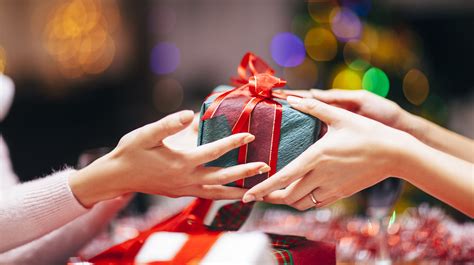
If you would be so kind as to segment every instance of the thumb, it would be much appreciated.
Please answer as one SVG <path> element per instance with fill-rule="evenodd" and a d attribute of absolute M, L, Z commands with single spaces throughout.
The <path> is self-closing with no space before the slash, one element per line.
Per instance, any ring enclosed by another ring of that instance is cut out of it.
<path fill-rule="evenodd" d="M 194 116 L 194 111 L 186 110 L 175 113 L 169 115 L 156 122 L 147 125 L 142 127 L 143 133 L 143 139 L 142 139 L 146 146 L 150 148 L 158 146 L 162 144 L 162 140 L 167 137 L 172 135 L 182 130 L 188 126 L 193 120 Z"/>
<path fill-rule="evenodd" d="M 341 113 L 341 109 L 327 104 L 315 99 L 301 98 L 290 96 L 287 99 L 288 103 L 294 108 L 300 111 L 311 115 L 319 119 L 325 123 L 329 125 L 333 124 L 341 119 L 342 115 Z"/>

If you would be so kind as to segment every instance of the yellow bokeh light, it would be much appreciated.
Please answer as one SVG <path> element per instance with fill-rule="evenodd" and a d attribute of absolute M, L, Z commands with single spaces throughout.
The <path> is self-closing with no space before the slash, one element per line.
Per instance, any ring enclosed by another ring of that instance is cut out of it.
<path fill-rule="evenodd" d="M 351 69 L 358 70 L 365 70 L 370 64 L 371 55 L 369 47 L 364 43 L 360 41 L 355 40 L 351 40 L 345 44 L 343 51 L 344 59 L 346 63 Z"/>
<path fill-rule="evenodd" d="M 330 17 L 329 17 L 331 12 L 334 8 L 338 7 L 338 4 L 336 0 L 309 0 L 308 3 L 308 11 L 313 20 L 317 22 L 322 24 L 327 23 L 329 23 Z"/>
<path fill-rule="evenodd" d="M 4 73 L 6 68 L 6 53 L 3 47 L 1 45 L 0 48 L 0 74 Z"/>
<path fill-rule="evenodd" d="M 57 61 L 60 71 L 65 77 L 72 78 L 76 78 L 86 74 L 97 74 L 106 70 L 112 62 L 116 51 L 115 43 L 111 35 L 118 25 L 120 18 L 116 1 L 72 0 L 61 4 L 53 10 L 52 14 L 49 18 L 44 31 L 44 35 L 45 41 L 44 45 L 49 54 Z"/>
<path fill-rule="evenodd" d="M 318 70 L 315 62 L 310 59 L 306 58 L 303 63 L 295 67 L 288 67 L 284 69 L 284 77 L 287 82 L 288 87 L 295 89 L 306 89 L 314 87 L 315 83 L 317 82 L 318 76 Z"/>
<path fill-rule="evenodd" d="M 306 34 L 304 42 L 306 50 L 309 56 L 313 59 L 317 61 L 329 61 L 333 59 L 337 53 L 337 41 L 335 37 L 332 32 L 324 28 L 313 28 Z"/>
<path fill-rule="evenodd" d="M 423 72 L 417 69 L 411 69 L 405 76 L 403 80 L 403 92 L 405 96 L 409 102 L 415 105 L 421 105 L 425 101 L 428 96 L 429 92 L 429 83 L 428 79 Z"/>
<path fill-rule="evenodd" d="M 357 90 L 362 88 L 362 82 L 361 75 L 355 71 L 346 68 L 338 72 L 334 79 L 332 84 L 332 88 L 344 89 L 353 90 Z"/>

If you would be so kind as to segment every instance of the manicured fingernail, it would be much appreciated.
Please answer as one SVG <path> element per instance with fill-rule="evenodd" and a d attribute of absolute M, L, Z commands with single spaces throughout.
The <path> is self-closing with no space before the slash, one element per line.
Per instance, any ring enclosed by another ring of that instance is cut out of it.
<path fill-rule="evenodd" d="M 242 200 L 244 203 L 248 203 L 253 201 L 255 200 L 255 196 L 251 194 L 245 194 Z"/>
<path fill-rule="evenodd" d="M 258 173 L 261 174 L 269 172 L 271 169 L 271 167 L 267 165 L 265 165 L 260 168 L 259 169 Z"/>
<path fill-rule="evenodd" d="M 246 144 L 253 141 L 255 138 L 255 136 L 253 135 L 246 135 L 248 136 L 244 137 L 243 142 L 244 140 L 244 144 Z"/>
<path fill-rule="evenodd" d="M 301 98 L 292 96 L 288 96 L 287 99 L 288 103 L 291 105 L 297 105 L 301 103 Z"/>

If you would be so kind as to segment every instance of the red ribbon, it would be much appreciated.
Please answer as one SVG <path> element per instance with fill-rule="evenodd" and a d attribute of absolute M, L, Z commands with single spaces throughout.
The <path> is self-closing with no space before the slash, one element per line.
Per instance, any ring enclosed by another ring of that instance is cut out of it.
<path fill-rule="evenodd" d="M 273 91 L 274 88 L 283 87 L 287 82 L 273 75 L 275 71 L 265 62 L 251 52 L 245 54 L 238 68 L 238 77 L 230 80 L 235 84 L 240 86 L 220 94 L 210 105 L 202 117 L 203 121 L 213 118 L 218 108 L 225 99 L 232 95 L 244 95 L 248 96 L 239 117 L 234 125 L 232 129 L 232 134 L 249 132 L 250 126 L 251 115 L 256 106 L 261 103 L 265 103 L 274 107 L 273 125 L 270 155 L 268 162 L 271 169 L 267 176 L 271 176 L 276 173 L 276 169 L 278 157 L 278 148 L 279 144 L 282 115 L 282 105 L 273 98 L 286 99 L 286 94 L 280 91 Z M 238 164 L 243 164 L 247 162 L 247 156 L 248 144 L 239 148 L 238 160 Z M 236 182 L 238 186 L 244 187 L 244 179 Z"/>

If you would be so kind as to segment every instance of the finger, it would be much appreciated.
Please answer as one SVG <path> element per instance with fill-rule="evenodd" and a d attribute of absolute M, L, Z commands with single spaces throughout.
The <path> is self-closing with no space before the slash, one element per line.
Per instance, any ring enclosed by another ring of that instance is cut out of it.
<path fill-rule="evenodd" d="M 252 134 L 246 133 L 238 133 L 222 139 L 197 147 L 190 155 L 193 161 L 197 164 L 203 164 L 207 162 L 212 161 L 218 158 L 228 152 L 243 145 L 247 144 L 253 141 L 255 138 Z"/>
<path fill-rule="evenodd" d="M 149 148 L 155 147 L 161 145 L 163 139 L 180 131 L 187 127 L 192 121 L 194 116 L 194 112 L 189 110 L 185 110 L 167 116 L 156 122 L 146 125 L 139 129 L 142 133 L 140 137 L 142 137 L 141 141 Z"/>
<path fill-rule="evenodd" d="M 291 204 L 292 207 L 301 211 L 307 210 L 311 208 L 321 208 L 333 203 L 338 199 L 335 197 L 330 197 L 324 200 L 318 200 L 318 203 L 316 204 L 315 205 L 308 193 L 308 196 L 303 197 L 303 198 L 292 205 Z"/>
<path fill-rule="evenodd" d="M 307 172 L 311 170 L 311 166 L 314 155 L 314 150 L 311 148 L 305 151 L 298 157 L 274 175 L 250 189 L 243 198 L 243 202 L 249 202 L 258 199 L 262 198 L 271 192 L 284 188 L 291 184 L 294 181 L 304 176 Z"/>
<path fill-rule="evenodd" d="M 282 193 L 276 194 L 271 193 L 267 196 L 269 200 L 273 200 L 278 198 L 275 196 L 282 196 L 279 197 L 280 203 L 291 205 L 300 200 L 315 190 L 319 187 L 319 179 L 313 177 L 311 172 L 298 180 L 294 182 L 284 189 Z M 272 192 L 277 193 L 278 191 Z M 267 198 L 264 199 L 267 200 Z"/>
<path fill-rule="evenodd" d="M 265 163 L 261 162 L 254 162 L 225 168 L 209 167 L 202 167 L 195 173 L 201 176 L 199 180 L 200 184 L 208 184 L 210 185 L 225 184 L 241 179 L 253 176 L 259 174 L 261 174 L 269 172 L 271 168 Z"/>
<path fill-rule="evenodd" d="M 220 199 L 233 199 L 237 200 L 241 199 L 247 190 L 247 189 L 238 188 L 234 187 L 230 187 L 219 185 L 203 185 L 196 188 L 191 192 L 191 195 L 207 199 L 219 200 Z"/>
<path fill-rule="evenodd" d="M 333 106 L 327 104 L 315 99 L 300 98 L 289 96 L 287 99 L 288 103 L 294 108 L 298 110 L 311 115 L 318 118 L 324 122 L 330 125 L 338 121 L 343 118 L 343 110 Z"/>
<path fill-rule="evenodd" d="M 336 104 L 334 103 L 342 104 L 355 102 L 359 102 L 360 96 L 360 90 L 349 90 L 335 89 L 325 90 L 315 89 L 311 89 L 310 91 L 313 97 L 319 100 L 329 104 Z"/>
<path fill-rule="evenodd" d="M 311 98 L 313 97 L 311 92 L 309 91 L 311 90 L 284 90 L 285 94 L 288 95 L 295 95 L 300 97 Z"/>

